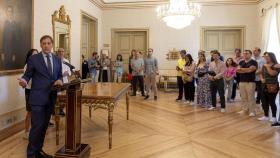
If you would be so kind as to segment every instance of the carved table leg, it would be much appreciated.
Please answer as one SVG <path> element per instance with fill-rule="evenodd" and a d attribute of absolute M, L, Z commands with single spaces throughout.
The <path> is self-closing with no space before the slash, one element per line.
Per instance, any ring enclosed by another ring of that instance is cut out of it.
<path fill-rule="evenodd" d="M 59 135 L 60 121 L 59 111 L 60 109 L 60 104 L 58 103 L 55 107 L 55 126 L 56 130 L 55 128 L 56 134 L 56 145 L 59 145 Z"/>
<path fill-rule="evenodd" d="M 129 120 L 129 92 L 127 92 L 126 95 L 126 108 L 127 116 L 127 120 Z"/>
<path fill-rule="evenodd" d="M 113 148 L 112 147 L 112 131 L 113 121 L 113 117 L 114 103 L 109 103 L 108 110 L 108 119 L 109 133 L 109 149 Z"/>
<path fill-rule="evenodd" d="M 92 114 L 92 104 L 90 104 L 89 107 L 89 116 L 91 120 Z"/>

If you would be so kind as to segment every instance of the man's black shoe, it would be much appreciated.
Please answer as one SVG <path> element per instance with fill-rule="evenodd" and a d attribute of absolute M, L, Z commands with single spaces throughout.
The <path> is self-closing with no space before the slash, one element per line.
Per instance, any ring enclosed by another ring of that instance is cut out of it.
<path fill-rule="evenodd" d="M 149 95 L 146 95 L 144 99 L 145 100 L 147 100 L 149 97 Z"/>

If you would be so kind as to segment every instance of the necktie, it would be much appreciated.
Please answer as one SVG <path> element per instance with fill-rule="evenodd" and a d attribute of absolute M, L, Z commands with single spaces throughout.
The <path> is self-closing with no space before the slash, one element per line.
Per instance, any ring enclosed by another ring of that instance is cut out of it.
<path fill-rule="evenodd" d="M 52 76 L 52 67 L 50 59 L 51 56 L 50 55 L 46 55 L 47 59 L 47 68 L 50 75 Z"/>

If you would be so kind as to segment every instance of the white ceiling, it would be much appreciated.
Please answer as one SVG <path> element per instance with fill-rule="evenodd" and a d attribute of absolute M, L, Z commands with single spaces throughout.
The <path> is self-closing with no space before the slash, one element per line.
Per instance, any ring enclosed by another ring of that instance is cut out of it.
<path fill-rule="evenodd" d="M 256 3 L 261 0 L 189 0 L 187 1 L 194 2 L 209 3 L 213 2 L 217 3 L 221 2 L 219 3 Z M 165 0 L 102 0 L 106 3 L 123 3 L 127 2 L 131 3 L 136 2 L 158 2 L 167 1 Z"/>

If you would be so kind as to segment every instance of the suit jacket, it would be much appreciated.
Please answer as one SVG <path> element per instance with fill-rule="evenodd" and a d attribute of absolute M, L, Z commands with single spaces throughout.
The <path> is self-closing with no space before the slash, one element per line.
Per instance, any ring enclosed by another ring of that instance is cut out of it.
<path fill-rule="evenodd" d="M 56 101 L 57 93 L 57 91 L 52 89 L 52 87 L 55 81 L 60 79 L 62 82 L 62 64 L 60 59 L 54 55 L 52 55 L 53 63 L 53 75 L 49 74 L 42 52 L 41 52 L 30 57 L 27 64 L 27 68 L 23 76 L 21 77 L 24 79 L 28 82 L 32 77 L 32 83 L 31 90 L 28 103 L 31 105 L 37 105 L 44 106 L 49 104 L 54 105 Z"/>

